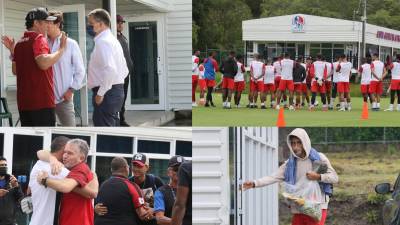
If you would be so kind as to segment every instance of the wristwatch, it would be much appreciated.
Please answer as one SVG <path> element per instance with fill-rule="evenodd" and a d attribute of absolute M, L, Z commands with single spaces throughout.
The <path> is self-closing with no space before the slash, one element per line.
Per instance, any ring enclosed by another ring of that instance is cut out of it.
<path fill-rule="evenodd" d="M 44 177 L 46 178 L 42 178 L 41 183 L 46 189 L 47 187 L 47 181 L 48 177 Z"/>
<path fill-rule="evenodd" d="M 252 187 L 255 188 L 255 182 L 253 180 L 252 185 Z"/>

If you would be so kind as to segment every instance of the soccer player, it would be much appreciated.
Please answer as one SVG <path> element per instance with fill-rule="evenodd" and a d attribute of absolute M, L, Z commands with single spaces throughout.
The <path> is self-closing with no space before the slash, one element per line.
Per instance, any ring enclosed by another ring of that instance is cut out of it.
<path fill-rule="evenodd" d="M 245 69 L 243 61 L 243 57 L 242 55 L 238 55 L 237 58 L 237 64 L 238 70 L 236 75 L 234 79 L 234 92 L 235 90 L 234 98 L 235 104 L 238 109 L 240 106 L 241 93 L 245 88 L 245 81 L 244 77 Z"/>
<path fill-rule="evenodd" d="M 205 59 L 203 65 L 204 63 L 205 70 L 204 74 L 205 80 L 207 87 L 207 93 L 206 102 L 205 106 L 208 107 L 210 106 L 215 107 L 215 106 L 212 99 L 212 92 L 216 84 L 215 79 L 216 72 L 218 72 L 218 64 L 216 60 L 215 61 L 216 54 L 215 50 L 209 53 L 209 57 Z"/>
<path fill-rule="evenodd" d="M 363 94 L 363 100 L 366 104 L 368 102 L 368 98 L 369 96 L 371 102 L 370 92 L 369 94 L 369 88 L 371 80 L 371 59 L 369 58 L 362 58 L 361 62 L 362 64 L 359 68 L 358 74 L 361 76 L 361 87 L 360 85 L 362 96 Z"/>
<path fill-rule="evenodd" d="M 237 73 L 238 69 L 236 60 L 235 59 L 235 52 L 231 51 L 229 54 L 228 58 L 222 63 L 221 68 L 221 72 L 223 73 L 222 92 L 223 108 L 227 109 L 231 109 L 231 100 L 232 92 L 234 88 L 234 78 Z"/>
<path fill-rule="evenodd" d="M 374 53 L 373 56 L 373 62 L 371 63 L 371 67 L 372 77 L 369 88 L 369 91 L 371 94 L 373 102 L 372 105 L 372 110 L 375 111 L 379 111 L 380 109 L 380 95 L 382 94 L 383 90 L 383 82 L 382 82 L 385 77 L 387 73 L 387 71 L 385 67 L 383 62 L 379 60 L 379 56 L 378 53 Z"/>
<path fill-rule="evenodd" d="M 332 92 L 330 104 L 328 107 L 329 109 L 333 109 L 335 101 L 337 94 L 337 85 L 340 75 L 341 77 L 340 72 L 337 72 L 336 69 L 338 66 L 340 62 L 339 61 L 340 57 L 341 56 L 337 55 L 335 57 L 335 62 L 332 63 L 333 67 L 332 84 Z M 340 106 L 339 104 L 338 106 Z"/>
<path fill-rule="evenodd" d="M 352 63 L 347 61 L 347 57 L 343 54 L 340 58 L 339 64 L 338 65 L 336 69 L 336 72 L 340 72 L 338 79 L 337 88 L 338 93 L 339 91 L 340 101 L 340 107 L 339 111 L 346 111 L 346 107 L 350 112 L 351 108 L 351 101 L 349 93 L 350 91 L 349 84 L 349 80 L 351 75 Z"/>
<path fill-rule="evenodd" d="M 329 107 L 333 104 L 331 104 L 332 98 L 331 99 L 332 84 L 333 66 L 334 65 L 330 62 L 327 62 L 325 58 L 326 57 L 323 57 L 323 61 L 325 62 L 327 70 L 327 79 L 325 81 L 326 95 L 328 107 L 328 109 L 333 110 L 333 107 Z"/>
<path fill-rule="evenodd" d="M 294 85 L 294 89 L 296 93 L 296 108 L 298 108 L 299 109 L 301 105 L 300 100 L 300 96 L 303 95 L 303 84 L 305 84 L 306 83 L 302 83 L 306 80 L 307 73 L 306 75 L 306 66 L 303 62 L 303 57 L 301 56 L 299 56 L 297 60 L 297 63 L 302 66 L 298 66 L 294 68 L 293 77 Z M 306 91 L 307 93 L 307 89 L 306 87 Z"/>
<path fill-rule="evenodd" d="M 327 67 L 326 63 L 322 61 L 322 57 L 319 53 L 316 57 L 316 61 L 311 65 L 311 70 L 310 68 L 312 80 L 311 88 L 312 96 L 311 101 L 310 110 L 313 110 L 317 93 L 320 93 L 321 99 L 321 100 L 323 104 L 322 110 L 327 112 L 326 96 L 326 92 L 325 81 L 327 78 Z"/>
<path fill-rule="evenodd" d="M 192 58 L 192 107 L 197 107 L 195 94 L 198 83 L 199 69 L 199 58 L 200 52 L 199 50 L 195 50 L 193 55 Z"/>
<path fill-rule="evenodd" d="M 397 111 L 400 111 L 400 54 L 397 54 L 396 57 L 396 61 L 390 64 L 391 74 L 390 94 L 390 104 L 389 108 L 384 111 L 393 111 L 394 109 L 394 102 L 396 92 L 397 94 Z"/>
<path fill-rule="evenodd" d="M 283 93 L 287 90 L 289 90 L 289 101 L 290 107 L 289 105 L 289 110 L 294 110 L 293 101 L 294 86 L 293 79 L 293 70 L 295 66 L 297 66 L 296 62 L 290 59 L 290 57 L 289 53 L 285 53 L 284 58 L 281 62 L 282 69 L 281 74 L 281 79 L 279 83 L 279 86 L 277 94 L 277 104 L 276 109 L 280 109 L 280 102 L 282 94 Z"/>
<path fill-rule="evenodd" d="M 275 104 L 275 87 L 274 83 L 275 73 L 275 69 L 273 65 L 272 64 L 272 60 L 270 59 L 267 60 L 267 64 L 265 67 L 264 83 L 264 87 L 261 99 L 261 107 L 262 109 L 266 109 L 265 103 L 267 98 L 268 92 L 271 96 L 271 109 Z"/>
<path fill-rule="evenodd" d="M 254 61 L 251 62 L 250 69 L 250 74 L 251 78 L 250 81 L 251 99 L 250 104 L 250 108 L 257 108 L 257 101 L 258 93 L 262 94 L 264 85 L 263 78 L 265 71 L 265 64 L 260 60 L 260 56 L 257 52 L 254 55 Z"/>
<path fill-rule="evenodd" d="M 206 101 L 205 100 L 204 98 L 205 92 L 207 88 L 206 82 L 204 76 L 205 68 L 203 63 L 202 62 L 199 66 L 199 75 L 198 84 L 200 91 L 200 99 L 199 101 L 200 105 L 204 105 Z"/>

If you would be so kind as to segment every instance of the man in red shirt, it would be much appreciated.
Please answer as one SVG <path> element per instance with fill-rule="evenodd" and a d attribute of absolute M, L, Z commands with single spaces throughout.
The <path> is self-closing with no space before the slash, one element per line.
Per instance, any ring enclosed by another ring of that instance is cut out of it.
<path fill-rule="evenodd" d="M 92 199 L 84 197 L 72 191 L 77 187 L 85 187 L 91 180 L 96 179 L 85 162 L 87 158 L 89 147 L 85 141 L 80 139 L 73 139 L 68 141 L 64 149 L 63 162 L 66 168 L 70 170 L 70 172 L 66 178 L 60 180 L 48 178 L 48 174 L 44 172 L 40 172 L 37 177 L 38 182 L 46 187 L 49 187 L 59 192 L 64 193 L 61 201 L 59 225 L 65 225 L 79 224 L 82 225 L 94 225 L 94 212 L 92 203 Z M 93 196 L 90 197 L 94 198 L 97 197 L 98 186 Z"/>
<path fill-rule="evenodd" d="M 11 51 L 12 67 L 12 71 L 17 77 L 17 103 L 21 122 L 21 126 L 55 126 L 55 102 L 54 87 L 52 65 L 56 63 L 64 52 L 66 45 L 66 36 L 64 32 L 61 39 L 60 49 L 52 54 L 50 52 L 45 35 L 46 33 L 49 21 L 53 21 L 58 18 L 49 15 L 46 9 L 42 8 L 33 8 L 25 17 L 27 30 L 15 46 L 14 39 L 7 37 L 3 37 L 2 42 Z"/>

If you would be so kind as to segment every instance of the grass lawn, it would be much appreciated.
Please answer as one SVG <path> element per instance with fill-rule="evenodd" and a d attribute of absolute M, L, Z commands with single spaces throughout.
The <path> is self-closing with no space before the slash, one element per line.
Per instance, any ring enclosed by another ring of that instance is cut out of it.
<path fill-rule="evenodd" d="M 400 151 L 394 148 L 396 150 L 392 152 L 385 149 L 377 149 L 376 151 L 354 152 L 350 151 L 335 153 L 325 153 L 330 160 L 330 161 L 337 172 L 339 177 L 339 183 L 335 187 L 335 193 L 338 194 L 338 193 L 348 195 L 371 194 L 375 193 L 374 188 L 376 184 L 386 182 L 390 183 L 393 185 L 400 171 Z"/>
<path fill-rule="evenodd" d="M 286 126 L 332 126 L 336 127 L 341 126 L 390 126 L 400 126 L 400 112 L 396 111 L 390 112 L 384 112 L 383 110 L 389 107 L 389 98 L 381 98 L 381 111 L 377 112 L 369 111 L 369 120 L 361 120 L 362 108 L 362 97 L 352 97 L 352 111 L 340 112 L 336 110 L 324 112 L 320 109 L 321 104 L 319 96 L 317 99 L 320 104 L 315 111 L 310 112 L 306 109 L 294 111 L 285 110 L 284 115 Z M 192 108 L 192 120 L 193 126 L 275 126 L 278 115 L 278 110 L 268 109 L 251 109 L 244 107 L 248 103 L 246 95 L 242 95 L 241 108 L 223 109 L 222 104 L 221 94 L 214 94 L 213 99 L 217 107 L 211 107 L 207 108 L 202 106 Z M 199 99 L 198 93 L 196 99 Z M 270 105 L 268 99 L 267 105 Z"/>

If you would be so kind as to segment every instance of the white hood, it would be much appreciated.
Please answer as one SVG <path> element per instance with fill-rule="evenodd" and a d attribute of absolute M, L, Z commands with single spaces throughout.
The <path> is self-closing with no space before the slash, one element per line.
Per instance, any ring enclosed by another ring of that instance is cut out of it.
<path fill-rule="evenodd" d="M 304 129 L 300 128 L 295 128 L 287 137 L 287 143 L 292 155 L 295 157 L 302 159 L 296 155 L 293 151 L 291 146 L 289 137 L 292 136 L 294 136 L 300 139 L 302 143 L 304 149 L 306 153 L 305 159 L 304 157 L 303 160 L 308 158 L 311 148 L 311 142 L 309 137 L 307 133 Z"/>

